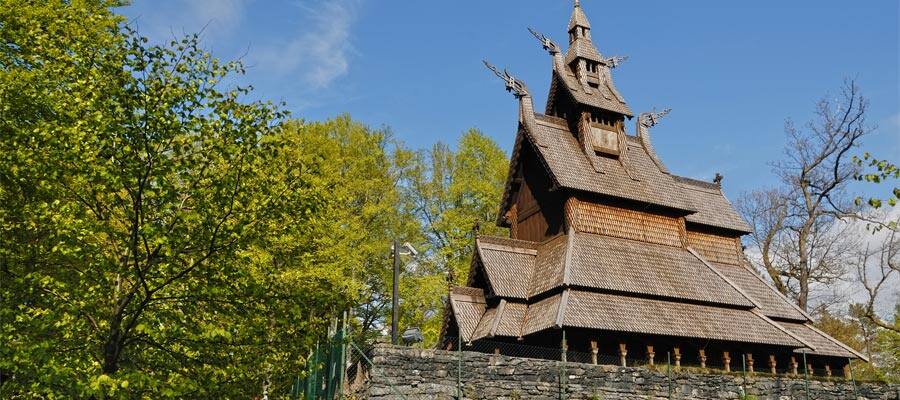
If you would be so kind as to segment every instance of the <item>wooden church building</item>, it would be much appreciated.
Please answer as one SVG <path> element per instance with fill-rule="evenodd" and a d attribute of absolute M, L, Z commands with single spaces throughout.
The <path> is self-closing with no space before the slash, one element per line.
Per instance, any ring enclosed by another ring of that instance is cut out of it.
<path fill-rule="evenodd" d="M 559 348 L 563 340 L 568 349 L 622 360 L 634 358 L 664 360 L 668 353 L 681 364 L 740 369 L 742 356 L 759 372 L 803 368 L 801 352 L 806 354 L 810 370 L 821 375 L 843 370 L 850 360 L 865 357 L 812 326 L 811 317 L 774 289 L 749 266 L 742 251 L 741 238 L 751 229 L 723 195 L 719 176 L 713 183 L 679 176 L 665 166 L 652 147 L 650 129 L 665 112 L 634 114 L 612 81 L 611 71 L 622 59 L 603 57 L 592 42 L 591 25 L 577 0 L 568 25 L 568 49 L 564 54 L 552 40 L 532 31 L 552 57 L 552 79 L 544 113 L 535 113 L 531 95 L 524 83 L 488 64 L 519 100 L 518 129 L 497 224 L 510 229 L 510 238 L 478 236 L 467 286 L 451 288 L 450 309 L 443 333 L 444 346 L 455 348 L 456 336 L 469 345 L 484 341 Z M 626 119 L 636 121 L 634 132 L 626 132 Z"/>

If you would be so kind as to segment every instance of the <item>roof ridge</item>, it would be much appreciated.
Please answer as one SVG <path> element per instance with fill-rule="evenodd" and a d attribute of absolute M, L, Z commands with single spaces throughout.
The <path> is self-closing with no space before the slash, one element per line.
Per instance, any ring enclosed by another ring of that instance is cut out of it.
<path fill-rule="evenodd" d="M 784 333 L 793 338 L 802 344 L 811 349 L 815 352 L 815 347 L 810 343 L 804 340 L 776 322 L 763 314 L 759 309 L 751 309 L 750 311 L 765 321 Z"/>
<path fill-rule="evenodd" d="M 682 176 L 674 174 L 671 174 L 672 176 L 677 182 L 705 188 L 713 189 L 721 192 L 721 186 L 715 183 L 701 180 L 693 178 Z"/>
<path fill-rule="evenodd" d="M 563 268 L 563 286 L 568 286 L 570 282 L 571 261 L 573 256 L 574 250 L 574 227 L 570 226 L 567 234 L 565 251 L 566 251 Z"/>
<path fill-rule="evenodd" d="M 740 262 L 739 265 L 743 268 L 752 273 L 753 276 L 764 284 L 781 299 L 790 305 L 809 321 L 813 318 L 806 312 L 801 308 L 793 302 L 788 299 L 784 294 L 779 291 L 771 284 L 764 279 L 755 271 L 751 269 L 747 266 L 746 260 L 740 260 L 746 262 Z"/>
<path fill-rule="evenodd" d="M 525 248 L 536 248 L 542 243 L 528 240 L 518 239 L 495 235 L 479 235 L 476 241 L 482 241 L 487 244 L 491 244 L 500 246 L 513 247 L 517 247 L 510 245 L 505 243 L 511 243 L 520 244 Z"/>
<path fill-rule="evenodd" d="M 557 312 L 555 324 L 558 328 L 562 328 L 564 324 L 565 312 L 566 308 L 568 304 L 569 296 L 570 289 L 565 289 L 561 294 L 559 305 Z"/>
<path fill-rule="evenodd" d="M 505 312 L 506 301 L 505 299 L 501 299 L 496 309 L 496 310 L 489 334 L 490 337 L 494 337 L 496 335 L 496 331 L 498 327 L 502 317 L 504 310 Z"/>
<path fill-rule="evenodd" d="M 731 286 L 747 299 L 757 308 L 761 309 L 762 307 L 757 301 L 750 296 L 741 288 L 719 271 L 710 263 L 706 260 L 697 252 L 690 246 L 686 246 L 685 249 L 700 261 L 711 270 L 718 276 Z"/>
<path fill-rule="evenodd" d="M 864 361 L 869 362 L 868 356 L 867 357 L 851 347 L 834 338 L 816 327 L 810 322 L 806 322 L 804 325 L 826 339 L 834 343 L 848 351 L 852 353 Z"/>

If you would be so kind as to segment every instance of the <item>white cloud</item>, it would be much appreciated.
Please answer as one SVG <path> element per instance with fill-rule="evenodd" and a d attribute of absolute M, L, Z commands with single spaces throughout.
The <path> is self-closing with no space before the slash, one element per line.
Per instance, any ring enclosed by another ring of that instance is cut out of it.
<path fill-rule="evenodd" d="M 210 39 L 225 37 L 231 34 L 242 21 L 246 5 L 249 0 L 180 0 L 164 2 L 140 3 L 135 4 L 138 10 L 135 22 L 143 34 L 155 40 L 168 40 L 187 34 L 196 33 L 202 31 L 205 38 Z"/>
<path fill-rule="evenodd" d="M 302 17 L 309 20 L 308 29 L 301 31 L 287 41 L 276 45 L 270 44 L 255 52 L 255 64 L 261 69 L 269 72 L 277 77 L 297 74 L 303 82 L 317 89 L 328 87 L 334 80 L 346 74 L 350 68 L 349 58 L 352 48 L 350 41 L 350 31 L 356 18 L 357 1 L 353 0 L 320 1 L 313 5 L 299 4 L 299 8 L 303 13 Z"/>

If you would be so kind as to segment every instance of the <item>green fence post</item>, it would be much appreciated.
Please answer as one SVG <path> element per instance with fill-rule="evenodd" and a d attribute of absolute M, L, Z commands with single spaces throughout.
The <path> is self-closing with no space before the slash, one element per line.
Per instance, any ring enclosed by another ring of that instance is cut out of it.
<path fill-rule="evenodd" d="M 859 397 L 858 389 L 853 375 L 851 359 L 849 357 L 847 360 L 848 364 L 847 365 L 854 393 L 854 397 L 855 399 Z M 898 398 L 900 398 L 900 394 L 898 394 Z"/>
<path fill-rule="evenodd" d="M 742 383 L 741 387 L 742 395 L 746 397 L 746 381 L 747 377 L 746 370 L 746 354 L 742 354 Z"/>
<path fill-rule="evenodd" d="M 457 399 L 460 400 L 462 399 L 462 385 L 461 381 L 463 352 L 462 351 L 462 344 L 461 331 L 458 337 L 458 362 L 457 385 Z"/>
<path fill-rule="evenodd" d="M 316 400 L 317 390 L 316 385 L 318 381 L 317 376 L 318 352 L 318 342 L 317 342 L 314 350 L 307 361 L 307 372 L 306 383 L 305 400 Z"/>
<path fill-rule="evenodd" d="M 291 399 L 298 399 L 300 395 L 301 387 L 301 379 L 299 375 L 296 375 L 295 378 L 294 384 L 292 385 L 291 392 Z"/>
<path fill-rule="evenodd" d="M 567 392 L 567 378 L 566 374 L 567 352 L 567 345 L 566 334 L 565 330 L 562 331 L 561 352 L 560 375 L 559 379 L 560 385 L 560 399 L 565 400 L 567 397 L 566 390 Z"/>
<path fill-rule="evenodd" d="M 672 373 L 671 364 L 671 353 L 667 351 L 667 366 L 668 396 L 669 400 L 672 400 L 673 396 L 673 391 L 672 378 L 671 371 Z"/>
<path fill-rule="evenodd" d="M 347 368 L 346 361 L 347 356 L 346 351 L 346 344 L 348 335 L 346 325 L 347 327 L 347 314 L 346 310 L 343 314 L 341 328 L 339 332 L 339 337 L 338 366 L 337 371 L 338 375 L 336 392 L 336 396 L 339 400 L 342 397 L 345 378 Z"/>
<path fill-rule="evenodd" d="M 809 400 L 809 378 L 807 360 L 806 353 L 806 349 L 803 349 L 803 353 L 804 370 L 805 392 L 806 390 L 805 396 L 806 400 Z"/>
<path fill-rule="evenodd" d="M 377 373 L 382 377 L 389 386 L 401 399 L 406 400 L 406 396 L 401 393 L 387 378 L 380 369 L 378 369 L 372 360 L 367 357 L 363 351 L 357 346 L 353 343 L 350 343 L 352 349 L 358 352 L 361 357 L 367 364 L 371 366 L 371 370 L 373 374 Z"/>

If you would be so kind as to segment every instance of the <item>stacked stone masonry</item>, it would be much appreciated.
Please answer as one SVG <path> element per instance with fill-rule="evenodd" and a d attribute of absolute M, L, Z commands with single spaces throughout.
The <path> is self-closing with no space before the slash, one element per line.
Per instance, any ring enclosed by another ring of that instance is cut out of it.
<path fill-rule="evenodd" d="M 463 399 L 587 399 L 659 400 L 674 399 L 743 399 L 774 400 L 807 399 L 804 378 L 777 377 L 757 375 L 745 378 L 739 374 L 707 374 L 672 371 L 671 381 L 664 366 L 658 370 L 572 363 L 565 364 L 565 374 L 561 374 L 563 366 L 559 361 L 520 358 L 474 352 L 463 352 L 462 377 Z M 457 391 L 457 374 L 460 352 L 418 349 L 385 345 L 378 345 L 373 352 L 374 371 L 370 371 L 368 381 L 361 390 L 369 399 L 389 400 L 396 399 L 455 399 Z M 880 383 L 854 383 L 841 379 L 809 381 L 809 399 L 826 400 L 850 399 L 863 400 L 900 400 L 900 386 Z"/>

